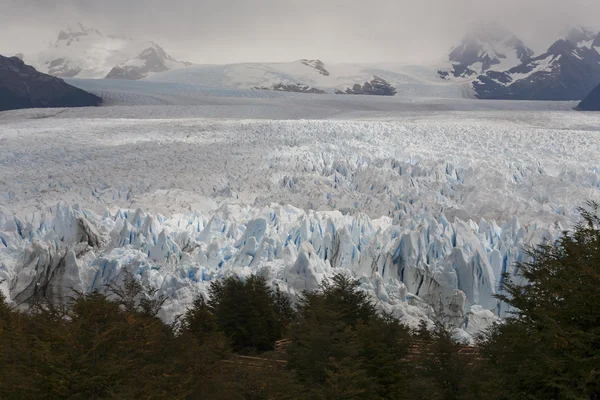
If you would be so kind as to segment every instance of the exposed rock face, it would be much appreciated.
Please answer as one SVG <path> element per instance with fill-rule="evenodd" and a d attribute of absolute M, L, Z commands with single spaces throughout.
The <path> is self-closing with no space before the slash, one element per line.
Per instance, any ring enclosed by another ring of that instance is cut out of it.
<path fill-rule="evenodd" d="M 572 32 L 568 35 L 573 41 L 563 39 L 557 41 L 544 53 L 506 71 L 500 72 L 490 71 L 480 76 L 474 81 L 473 85 L 477 98 L 488 99 L 545 100 L 582 100 L 600 81 L 600 53 L 591 45 L 592 41 L 589 36 L 582 36 L 581 32 Z"/>
<path fill-rule="evenodd" d="M 452 64 L 451 70 L 438 70 L 439 75 L 445 79 L 474 77 L 489 70 L 505 70 L 529 59 L 534 53 L 522 41 L 505 28 L 495 22 L 477 27 L 463 38 L 462 42 L 449 53 L 449 60 Z"/>
<path fill-rule="evenodd" d="M 365 82 L 362 86 L 359 84 L 355 84 L 352 88 L 348 88 L 345 92 L 340 91 L 336 91 L 336 94 L 343 94 L 366 95 L 393 96 L 397 93 L 395 88 L 388 82 L 382 78 L 376 76 L 369 82 Z"/>
<path fill-rule="evenodd" d="M 188 63 L 181 63 L 176 60 L 165 52 L 160 46 L 153 44 L 152 47 L 146 49 L 135 58 L 127 61 L 120 65 L 115 67 L 107 74 L 106 79 L 120 79 L 137 80 L 145 78 L 152 74 L 168 71 L 178 64 L 182 66 L 192 65 Z"/>
<path fill-rule="evenodd" d="M 27 65 L 17 57 L 7 58 L 0 55 L 0 111 L 25 108 L 60 107 L 77 107 L 96 106 L 101 103 L 101 98 L 69 85 L 61 79 L 40 73 L 32 67 Z"/>
<path fill-rule="evenodd" d="M 572 43 L 577 46 L 586 42 L 593 42 L 596 37 L 596 33 L 584 28 L 573 28 L 575 29 L 570 29 L 566 36 L 565 40 Z"/>
<path fill-rule="evenodd" d="M 583 111 L 600 111 L 600 83 L 596 88 L 592 90 L 578 106 L 577 109 Z"/>
<path fill-rule="evenodd" d="M 300 84 L 277 84 L 270 88 L 266 87 L 253 87 L 258 90 L 277 91 L 281 91 L 299 93 L 325 94 L 325 91 L 315 88 L 310 87 L 306 85 Z"/>
<path fill-rule="evenodd" d="M 599 33 L 594 40 L 592 44 L 593 47 L 600 48 L 600 33 Z"/>
<path fill-rule="evenodd" d="M 330 75 L 329 71 L 326 70 L 325 65 L 322 61 L 318 60 L 314 60 L 302 59 L 300 63 L 316 70 L 322 75 L 324 76 L 328 76 Z"/>

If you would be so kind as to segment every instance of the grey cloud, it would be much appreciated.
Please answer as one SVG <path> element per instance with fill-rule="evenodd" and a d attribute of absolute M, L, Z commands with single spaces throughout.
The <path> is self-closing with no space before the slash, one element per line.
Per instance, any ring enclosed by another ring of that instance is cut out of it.
<path fill-rule="evenodd" d="M 540 50 L 557 38 L 569 26 L 585 25 L 599 29 L 600 2 L 590 0 L 463 0 L 299 0 L 28 0 L 0 0 L 0 24 L 4 33 L 0 36 L 0 53 L 36 51 L 51 42 L 63 26 L 81 21 L 104 32 L 155 40 L 177 57 L 196 62 L 214 63 L 248 61 L 287 61 L 305 57 L 337 61 L 361 62 L 372 61 L 416 62 L 435 60 L 459 40 L 468 25 L 480 20 L 497 20 L 511 29 L 535 49 Z"/>

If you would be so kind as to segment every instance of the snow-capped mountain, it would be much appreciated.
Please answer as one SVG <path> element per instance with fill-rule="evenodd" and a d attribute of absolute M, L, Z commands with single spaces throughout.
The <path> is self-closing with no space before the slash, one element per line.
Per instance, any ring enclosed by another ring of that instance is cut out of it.
<path fill-rule="evenodd" d="M 598 37 L 598 33 L 590 30 L 584 27 L 577 28 L 573 28 L 569 30 L 564 40 L 571 42 L 577 47 L 593 47 L 593 43 Z"/>
<path fill-rule="evenodd" d="M 595 43 L 600 42 L 600 35 L 595 35 L 585 29 L 574 29 L 569 32 L 565 39 L 560 39 L 550 46 L 546 52 L 505 71 L 489 71 L 479 76 L 472 84 L 478 98 L 491 99 L 548 100 L 582 100 L 600 81 L 600 47 L 595 47 Z"/>
<path fill-rule="evenodd" d="M 106 76 L 107 79 L 125 79 L 136 80 L 145 78 L 154 74 L 192 65 L 190 63 L 180 62 L 167 54 L 163 48 L 152 42 L 151 46 L 144 50 L 135 58 L 129 60 L 113 68 Z"/>
<path fill-rule="evenodd" d="M 517 37 L 508 30 L 496 22 L 487 24 L 482 24 L 475 27 L 463 38 L 460 44 L 452 49 L 448 56 L 451 66 L 447 69 L 441 69 L 438 74 L 445 79 L 474 77 L 489 70 L 496 71 L 503 71 L 513 67 L 529 59 L 534 53 Z"/>
<path fill-rule="evenodd" d="M 26 57 L 25 60 L 30 63 L 40 71 L 57 77 L 102 79 L 106 77 L 115 67 L 119 67 L 126 72 L 116 75 L 128 79 L 138 79 L 152 72 L 161 72 L 172 68 L 185 66 L 185 64 L 177 62 L 153 42 L 136 40 L 115 36 L 105 35 L 96 29 L 86 27 L 80 23 L 74 28 L 70 27 L 60 32 L 56 41 L 52 46 L 36 55 Z M 128 78 L 135 75 L 137 78 Z"/>

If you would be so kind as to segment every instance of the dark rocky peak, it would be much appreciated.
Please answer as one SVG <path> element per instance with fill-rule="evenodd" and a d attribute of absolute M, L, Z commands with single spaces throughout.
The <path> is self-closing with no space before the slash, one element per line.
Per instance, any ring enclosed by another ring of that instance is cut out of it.
<path fill-rule="evenodd" d="M 151 46 L 142 51 L 137 57 L 113 68 L 105 77 L 107 79 L 122 79 L 137 80 L 145 78 L 151 73 L 158 73 L 168 71 L 172 65 L 171 63 L 180 63 L 175 59 L 167 54 L 163 48 L 153 42 Z M 185 66 L 192 65 L 183 61 L 181 64 Z M 136 63 L 133 61 L 143 61 L 143 63 Z"/>
<path fill-rule="evenodd" d="M 24 59 L 24 54 L 22 53 L 18 53 L 13 56 L 19 59 L 22 60 Z"/>
<path fill-rule="evenodd" d="M 152 42 L 152 46 L 146 49 L 139 54 L 137 58 L 148 62 L 151 64 L 158 64 L 162 62 L 164 63 L 164 60 L 170 60 L 174 62 L 178 62 L 176 60 L 166 53 L 164 49 L 158 45 Z"/>
<path fill-rule="evenodd" d="M 550 46 L 547 51 L 545 55 L 552 54 L 557 55 L 561 54 L 565 55 L 570 54 L 577 48 L 576 43 L 565 39 L 559 39 Z"/>
<path fill-rule="evenodd" d="M 592 46 L 595 47 L 600 47 L 600 34 L 599 32 L 593 42 Z"/>
<path fill-rule="evenodd" d="M 0 111 L 7 110 L 25 108 L 56 107 L 75 107 L 96 106 L 101 103 L 101 98 L 69 85 L 61 79 L 39 72 L 31 66 L 27 65 L 20 59 L 16 57 L 7 58 L 0 55 Z"/>
<path fill-rule="evenodd" d="M 600 111 L 600 84 L 594 89 L 592 90 L 578 106 L 577 109 L 583 111 Z"/>
<path fill-rule="evenodd" d="M 524 62 L 534 56 L 534 52 L 525 45 L 524 42 L 514 35 L 509 36 L 504 42 L 505 45 L 515 50 L 518 58 L 523 62 Z"/>
<path fill-rule="evenodd" d="M 389 96 L 393 96 L 397 93 L 396 88 L 383 78 L 374 75 L 372 81 L 366 82 L 361 86 L 360 84 L 356 84 L 351 88 L 347 88 L 345 92 L 340 91 L 336 91 L 336 94 L 368 95 Z"/>
<path fill-rule="evenodd" d="M 503 70 L 514 66 L 514 60 L 524 62 L 532 57 L 534 53 L 518 38 L 503 26 L 496 22 L 476 24 L 463 38 L 460 44 L 450 51 L 449 60 L 453 65 L 451 71 L 439 71 L 440 77 L 447 79 L 451 73 L 454 77 L 466 77 L 490 70 L 496 65 Z"/>
<path fill-rule="evenodd" d="M 10 57 L 5 57 L 0 54 L 0 71 L 8 71 L 17 72 L 21 74 L 31 74 L 37 72 L 32 66 L 26 65 L 22 59 L 16 56 Z"/>
<path fill-rule="evenodd" d="M 592 31 L 585 28 L 571 28 L 568 32 L 565 38 L 568 41 L 576 45 L 582 42 L 592 41 L 597 37 L 596 33 Z"/>
<path fill-rule="evenodd" d="M 314 69 L 318 71 L 321 75 L 327 76 L 331 75 L 330 74 L 325 67 L 325 64 L 321 61 L 317 59 L 316 60 L 302 59 L 299 62 L 302 64 Z"/>
<path fill-rule="evenodd" d="M 326 92 L 320 89 L 314 88 L 307 85 L 299 83 L 297 84 L 284 84 L 281 83 L 273 85 L 272 87 L 266 87 L 262 86 L 258 87 L 258 86 L 253 88 L 257 90 L 274 91 L 278 91 L 300 93 L 319 94 L 323 94 Z"/>

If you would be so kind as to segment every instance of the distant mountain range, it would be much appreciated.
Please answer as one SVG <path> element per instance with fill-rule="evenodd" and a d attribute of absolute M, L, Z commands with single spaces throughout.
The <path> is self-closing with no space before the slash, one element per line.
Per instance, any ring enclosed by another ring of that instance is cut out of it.
<path fill-rule="evenodd" d="M 191 65 L 176 60 L 165 52 L 160 46 L 153 42 L 136 40 L 115 36 L 105 35 L 98 30 L 86 27 L 80 23 L 74 28 L 70 27 L 60 32 L 56 41 L 52 46 L 34 55 L 26 55 L 22 58 L 41 72 L 63 78 L 88 78 L 97 79 L 108 78 L 131 79 L 142 79 L 154 74 Z"/>
<path fill-rule="evenodd" d="M 320 60 L 303 59 L 289 63 L 254 63 L 213 66 L 205 65 L 195 66 L 175 59 L 156 43 L 106 35 L 97 30 L 81 25 L 61 31 L 55 43 L 49 48 L 33 56 L 19 56 L 42 72 L 59 77 L 77 78 L 140 79 L 151 79 L 159 81 L 197 84 L 222 88 L 236 88 L 318 94 L 329 93 L 358 95 L 403 96 L 420 95 L 436 97 L 463 96 L 485 99 L 547 100 L 581 100 L 600 83 L 600 34 L 584 29 L 573 29 L 550 46 L 541 54 L 536 54 L 519 38 L 498 23 L 476 25 L 448 54 L 446 64 L 442 67 L 357 64 L 327 64 Z"/>
<path fill-rule="evenodd" d="M 33 67 L 26 65 L 19 57 L 12 57 L 8 58 L 0 55 L 0 111 L 27 108 L 62 107 L 83 107 L 100 105 L 102 100 L 94 95 L 69 85 L 61 79 L 38 72 Z"/>
<path fill-rule="evenodd" d="M 472 32 L 465 36 L 461 44 L 452 50 L 449 57 L 451 68 L 439 71 L 440 76 L 447 80 L 469 80 L 476 98 L 484 99 L 553 100 L 582 100 L 600 81 L 600 34 L 582 28 L 570 30 L 565 38 L 559 39 L 540 55 L 536 55 L 519 39 L 508 31 L 498 25 L 493 24 Z"/>

